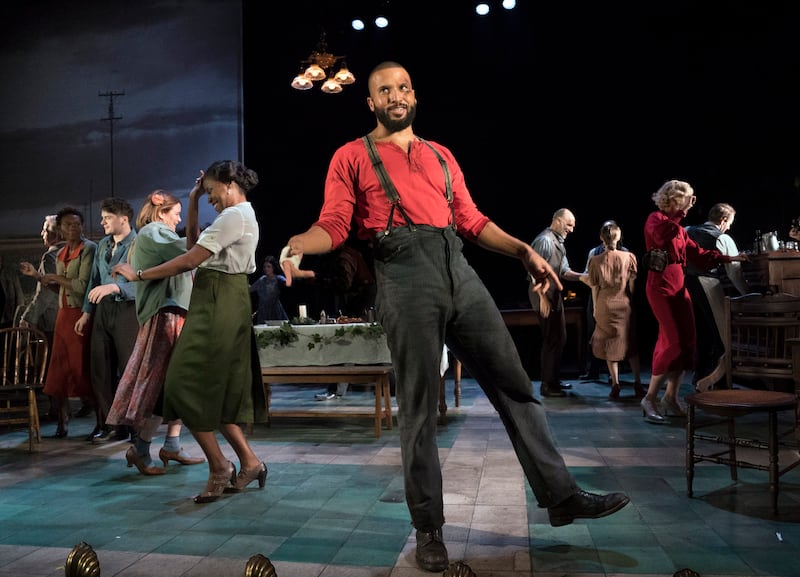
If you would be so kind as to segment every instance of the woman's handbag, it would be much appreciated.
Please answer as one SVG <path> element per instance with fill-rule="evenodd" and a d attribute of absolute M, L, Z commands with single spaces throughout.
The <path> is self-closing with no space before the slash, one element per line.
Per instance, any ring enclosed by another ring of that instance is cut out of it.
<path fill-rule="evenodd" d="M 660 249 L 651 249 L 650 251 L 646 252 L 643 258 L 643 265 L 649 270 L 656 272 L 664 272 L 669 260 L 667 251 Z"/>

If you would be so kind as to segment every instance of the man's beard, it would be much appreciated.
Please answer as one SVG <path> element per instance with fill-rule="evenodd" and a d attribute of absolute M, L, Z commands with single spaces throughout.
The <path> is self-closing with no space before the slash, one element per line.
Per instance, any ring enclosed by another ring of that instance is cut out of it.
<path fill-rule="evenodd" d="M 416 115 L 417 105 L 415 104 L 408 107 L 406 116 L 400 120 L 393 120 L 385 111 L 376 109 L 375 112 L 376 117 L 383 126 L 392 133 L 401 131 L 410 126 L 413 122 Z"/>

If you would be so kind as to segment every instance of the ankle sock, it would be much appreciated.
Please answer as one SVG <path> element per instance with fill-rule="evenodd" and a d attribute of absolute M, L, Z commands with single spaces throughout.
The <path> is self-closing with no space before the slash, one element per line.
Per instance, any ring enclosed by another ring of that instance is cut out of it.
<path fill-rule="evenodd" d="M 141 437 L 137 436 L 134 441 L 134 446 L 138 455 L 147 461 L 152 461 L 150 454 L 151 441 L 144 441 Z"/>
<path fill-rule="evenodd" d="M 180 451 L 180 436 L 167 436 L 164 443 L 163 447 L 165 451 L 176 452 Z"/>

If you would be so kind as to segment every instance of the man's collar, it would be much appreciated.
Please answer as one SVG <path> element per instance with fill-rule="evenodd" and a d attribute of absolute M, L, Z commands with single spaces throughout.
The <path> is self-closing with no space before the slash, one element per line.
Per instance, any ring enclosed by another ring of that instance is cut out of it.
<path fill-rule="evenodd" d="M 561 235 L 561 234 L 551 227 L 549 227 L 549 229 L 552 233 L 561 243 L 565 243 L 565 236 Z"/>
<path fill-rule="evenodd" d="M 136 235 L 136 231 L 132 228 L 131 228 L 128 233 L 123 236 L 121 234 L 118 239 L 116 235 L 109 235 L 109 242 L 113 244 L 123 244 L 130 243 Z"/>

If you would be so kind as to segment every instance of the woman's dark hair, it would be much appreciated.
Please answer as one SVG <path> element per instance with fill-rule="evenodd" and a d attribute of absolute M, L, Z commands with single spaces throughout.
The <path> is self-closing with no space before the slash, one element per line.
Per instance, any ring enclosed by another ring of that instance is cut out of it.
<path fill-rule="evenodd" d="M 246 194 L 255 187 L 259 181 L 258 176 L 256 172 L 244 166 L 241 162 L 230 160 L 221 160 L 213 163 L 205 170 L 205 174 L 214 179 L 222 183 L 227 184 L 234 182 L 240 186 Z"/>
<path fill-rule="evenodd" d="M 276 275 L 280 273 L 281 269 L 278 261 L 275 256 L 269 255 L 264 258 L 262 265 L 268 263 L 273 267 L 273 271 Z"/>
<path fill-rule="evenodd" d="M 600 236 L 605 246 L 613 250 L 616 250 L 621 239 L 621 230 L 618 224 L 614 221 L 606 221 L 601 228 Z"/>
<path fill-rule="evenodd" d="M 78 217 L 82 225 L 84 224 L 84 217 L 82 212 L 76 208 L 69 206 L 61 208 L 56 215 L 56 226 L 60 229 L 63 216 L 74 215 Z"/>

